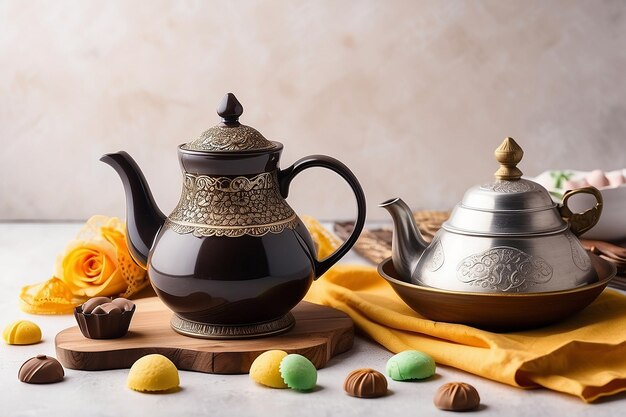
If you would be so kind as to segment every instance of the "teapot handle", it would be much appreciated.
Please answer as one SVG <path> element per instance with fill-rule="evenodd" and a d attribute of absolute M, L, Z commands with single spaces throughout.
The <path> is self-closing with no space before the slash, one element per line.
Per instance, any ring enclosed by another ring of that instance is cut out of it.
<path fill-rule="evenodd" d="M 356 198 L 357 208 L 357 218 L 352 232 L 348 238 L 338 249 L 326 258 L 320 261 L 313 257 L 314 268 L 316 279 L 324 273 L 350 250 L 357 240 L 364 226 L 366 215 L 366 202 L 364 193 L 357 179 L 346 165 L 334 158 L 324 155 L 311 155 L 300 159 L 291 166 L 278 172 L 278 180 L 280 192 L 283 197 L 287 198 L 290 184 L 294 177 L 305 169 L 313 167 L 321 167 L 329 169 L 340 175 L 349 185 L 354 193 Z"/>
<path fill-rule="evenodd" d="M 563 196 L 561 205 L 559 207 L 561 217 L 570 224 L 570 229 L 574 235 L 579 236 L 590 229 L 595 226 L 599 219 L 602 211 L 603 203 L 603 199 L 599 190 L 594 187 L 586 187 L 567 191 Z M 580 193 L 585 193 L 593 195 L 596 200 L 596 205 L 592 208 L 587 210 L 582 213 L 573 213 L 567 204 L 570 197 Z"/>

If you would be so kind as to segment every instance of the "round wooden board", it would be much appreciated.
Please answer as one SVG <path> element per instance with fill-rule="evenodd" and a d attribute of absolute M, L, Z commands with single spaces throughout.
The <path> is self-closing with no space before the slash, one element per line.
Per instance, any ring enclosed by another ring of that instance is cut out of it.
<path fill-rule="evenodd" d="M 289 332 L 272 337 L 241 340 L 212 340 L 192 338 L 178 334 L 171 329 L 170 320 L 173 313 L 156 297 L 136 300 L 137 308 L 127 335 L 119 339 L 99 340 L 85 338 L 77 326 L 63 330 L 55 338 L 57 358 L 66 368 L 84 370 L 100 370 L 130 368 L 135 361 L 144 355 L 156 353 L 164 355 L 174 362 L 178 369 L 210 373 L 228 374 L 247 373 L 254 359 L 264 351 L 278 349 L 303 355 L 310 359 L 318 369 L 324 367 L 329 359 L 352 348 L 354 336 L 353 321 L 345 314 L 335 309 L 306 302 L 302 302 L 292 310 L 297 323 Z"/>

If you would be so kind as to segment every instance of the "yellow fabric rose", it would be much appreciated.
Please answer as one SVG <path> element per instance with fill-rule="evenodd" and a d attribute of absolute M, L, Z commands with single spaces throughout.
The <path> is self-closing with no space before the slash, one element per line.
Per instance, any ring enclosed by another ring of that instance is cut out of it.
<path fill-rule="evenodd" d="M 122 296 L 128 298 L 149 284 L 146 271 L 132 260 L 126 241 L 124 223 L 117 218 L 111 218 L 104 216 L 92 216 L 78 234 L 77 238 L 68 244 L 64 253 L 57 258 L 55 276 L 46 282 L 24 287 L 20 295 L 22 311 L 38 314 L 59 314 L 70 313 L 74 307 L 89 298 L 100 296 Z"/>

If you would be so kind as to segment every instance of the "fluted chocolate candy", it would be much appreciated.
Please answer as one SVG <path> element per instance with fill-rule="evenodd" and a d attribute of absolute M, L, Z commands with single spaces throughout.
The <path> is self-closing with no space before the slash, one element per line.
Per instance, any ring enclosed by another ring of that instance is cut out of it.
<path fill-rule="evenodd" d="M 93 339 L 109 339 L 123 337 L 128 331 L 129 325 L 135 310 L 135 304 L 127 299 L 119 298 L 112 300 L 106 297 L 96 297 L 75 308 L 74 314 L 80 329 L 85 337 Z"/>
<path fill-rule="evenodd" d="M 344 383 L 344 389 L 350 396 L 362 398 L 374 398 L 383 396 L 387 394 L 387 381 L 385 376 L 381 373 L 375 370 L 367 368 L 352 371 L 347 377 Z"/>
<path fill-rule="evenodd" d="M 452 382 L 442 385 L 438 390 L 433 401 L 436 407 L 443 410 L 454 411 L 465 411 L 475 409 L 480 403 L 480 397 L 477 391 L 472 385 L 461 382 Z"/>
<path fill-rule="evenodd" d="M 18 377 L 21 382 L 36 384 L 45 384 L 58 382 L 64 379 L 64 371 L 62 366 L 55 358 L 44 355 L 37 355 L 37 356 L 28 360 L 23 364 L 18 373 Z"/>

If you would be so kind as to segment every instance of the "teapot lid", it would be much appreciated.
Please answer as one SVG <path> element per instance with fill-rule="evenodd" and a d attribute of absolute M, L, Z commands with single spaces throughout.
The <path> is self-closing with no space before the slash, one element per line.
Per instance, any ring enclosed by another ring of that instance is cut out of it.
<path fill-rule="evenodd" d="M 517 166 L 524 154 L 522 149 L 512 138 L 507 137 L 494 153 L 496 159 L 500 164 L 500 168 L 494 173 L 495 181 L 473 187 L 466 192 L 460 204 L 458 204 L 444 227 L 452 231 L 463 233 L 481 235 L 530 235 L 556 233 L 566 229 L 568 225 L 560 216 L 555 204 L 547 190 L 538 183 L 522 178 L 522 172 Z"/>
<path fill-rule="evenodd" d="M 181 149 L 185 150 L 216 153 L 251 152 L 272 150 L 278 147 L 277 143 L 269 141 L 259 132 L 253 128 L 239 123 L 239 118 L 243 112 L 243 107 L 233 93 L 227 93 L 220 102 L 217 108 L 217 113 L 222 118 L 222 122 L 214 126 L 202 133 L 200 137 L 189 142 L 181 146 Z"/>

